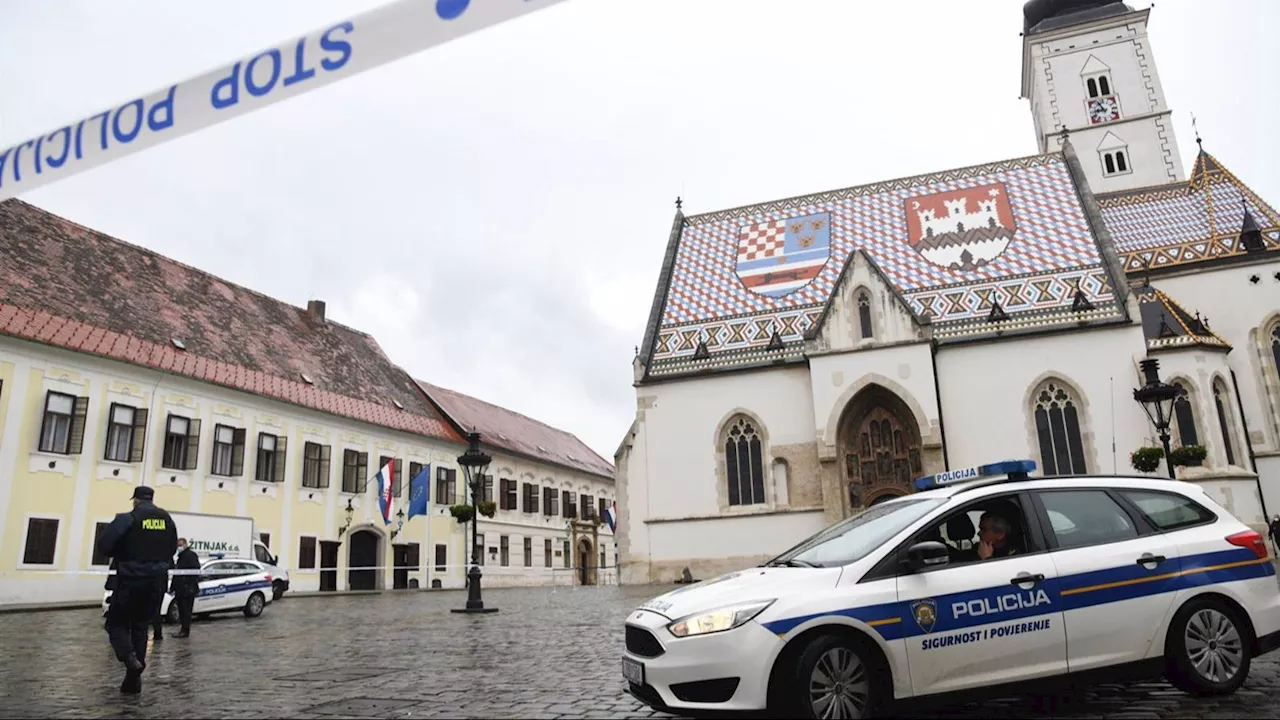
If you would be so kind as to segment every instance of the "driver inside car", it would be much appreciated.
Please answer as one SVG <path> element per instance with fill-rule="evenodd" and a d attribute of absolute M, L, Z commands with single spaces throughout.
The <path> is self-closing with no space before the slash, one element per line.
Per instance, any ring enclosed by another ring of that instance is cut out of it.
<path fill-rule="evenodd" d="M 963 561 L 975 561 L 1007 557 L 1017 553 L 1011 538 L 1011 522 L 998 510 L 987 510 L 980 518 L 978 533 L 978 543 L 964 553 Z"/>

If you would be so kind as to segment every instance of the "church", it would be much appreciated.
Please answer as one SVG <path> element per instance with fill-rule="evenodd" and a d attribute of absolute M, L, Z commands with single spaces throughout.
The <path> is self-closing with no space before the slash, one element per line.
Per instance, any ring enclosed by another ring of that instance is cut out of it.
<path fill-rule="evenodd" d="M 625 583 L 672 582 L 687 568 L 699 579 L 758 563 L 840 519 L 884 500 L 908 494 L 916 477 L 1008 459 L 1033 459 L 1040 474 L 1147 474 L 1197 483 L 1244 522 L 1260 530 L 1280 505 L 1280 214 L 1201 146 L 1186 173 L 1147 31 L 1149 11 L 1106 0 L 1032 0 L 1024 6 L 1022 97 L 1029 101 L 1040 154 L 702 214 L 675 216 L 644 336 L 634 361 L 637 416 L 616 452 L 621 580 Z M 1133 394 L 1152 380 L 1178 389 L 1160 429 Z M 1131 454 L 1148 459 L 1169 438 L 1174 461 L 1136 469 Z"/>

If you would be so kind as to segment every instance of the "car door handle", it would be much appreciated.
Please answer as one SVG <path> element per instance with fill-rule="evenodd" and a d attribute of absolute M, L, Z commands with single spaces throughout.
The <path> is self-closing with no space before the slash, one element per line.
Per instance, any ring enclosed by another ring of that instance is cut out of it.
<path fill-rule="evenodd" d="M 1023 573 L 1010 580 L 1010 584 L 1014 585 L 1033 584 L 1033 585 L 1044 581 L 1046 577 L 1042 574 L 1033 574 Z"/>
<path fill-rule="evenodd" d="M 1149 553 L 1145 553 L 1136 560 L 1136 564 L 1143 566 L 1150 564 L 1158 565 L 1162 563 L 1166 560 L 1166 557 L 1162 555 L 1153 555 Z"/>

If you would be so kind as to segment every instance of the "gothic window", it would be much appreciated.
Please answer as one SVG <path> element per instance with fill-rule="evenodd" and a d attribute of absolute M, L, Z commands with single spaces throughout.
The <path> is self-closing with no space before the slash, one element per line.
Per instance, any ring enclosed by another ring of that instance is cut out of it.
<path fill-rule="evenodd" d="M 1101 74 L 1094 77 L 1091 77 L 1086 80 L 1086 85 L 1089 98 L 1095 98 L 1112 94 L 1108 74 Z"/>
<path fill-rule="evenodd" d="M 724 446 L 727 488 L 729 505 L 733 506 L 765 503 L 762 441 L 754 423 L 746 418 L 740 416 L 730 423 L 725 437 Z"/>
<path fill-rule="evenodd" d="M 1055 379 L 1045 383 L 1034 396 L 1034 417 L 1044 475 L 1071 475 L 1087 473 L 1083 447 L 1079 404 L 1065 385 Z"/>
<path fill-rule="evenodd" d="M 1103 153 L 1104 175 L 1108 176 L 1127 173 L 1130 170 L 1126 150 L 1114 150 L 1116 151 Z"/>
<path fill-rule="evenodd" d="M 1183 389 L 1185 394 L 1177 398 L 1174 403 L 1174 416 L 1179 444 L 1183 447 L 1198 445 L 1198 437 L 1193 410 L 1186 387 L 1181 383 L 1173 383 L 1177 387 Z"/>
<path fill-rule="evenodd" d="M 1271 348 L 1276 369 L 1278 374 L 1280 374 L 1280 325 L 1276 325 L 1271 331 Z"/>
<path fill-rule="evenodd" d="M 1216 380 L 1213 387 L 1214 402 L 1222 436 L 1226 460 L 1229 465 L 1236 465 L 1235 452 L 1232 440 L 1232 423 L 1230 411 L 1230 396 L 1221 380 Z"/>
<path fill-rule="evenodd" d="M 859 293 L 857 300 L 860 332 L 862 338 L 871 338 L 873 334 L 871 315 L 870 299 L 866 290 Z"/>

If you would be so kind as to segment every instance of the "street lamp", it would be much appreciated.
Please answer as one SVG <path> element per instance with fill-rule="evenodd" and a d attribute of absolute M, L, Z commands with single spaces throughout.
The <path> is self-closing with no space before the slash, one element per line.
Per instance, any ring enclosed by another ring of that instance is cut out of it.
<path fill-rule="evenodd" d="M 473 431 L 468 434 L 469 447 L 467 451 L 456 460 L 463 469 L 466 483 L 471 495 L 472 517 L 472 565 L 468 573 L 468 597 L 465 608 L 451 610 L 456 613 L 490 613 L 497 612 L 497 608 L 485 608 L 481 595 L 481 572 L 479 566 L 481 559 L 481 550 L 478 545 L 477 530 L 479 511 L 478 505 L 483 499 L 483 484 L 486 470 L 492 458 L 480 449 L 480 433 Z"/>
<path fill-rule="evenodd" d="M 1144 375 L 1145 384 L 1140 388 L 1133 390 L 1133 398 L 1141 404 L 1149 419 L 1156 429 L 1162 442 L 1168 472 L 1170 479 L 1176 479 L 1171 459 L 1170 435 L 1169 430 L 1173 417 L 1173 408 L 1175 400 L 1185 394 L 1185 390 L 1177 386 L 1167 384 L 1160 380 L 1158 371 L 1159 363 L 1157 359 L 1146 359 L 1140 362 L 1140 367 Z"/>
<path fill-rule="evenodd" d="M 405 514 L 403 508 L 400 508 L 396 514 L 398 522 L 397 527 L 390 533 L 390 539 L 394 540 L 403 528 L 405 520 Z"/>
<path fill-rule="evenodd" d="M 340 539 L 350 527 L 352 523 L 354 510 L 351 498 L 348 498 L 345 510 L 346 520 L 345 525 L 344 525 L 338 529 L 338 536 Z"/>

